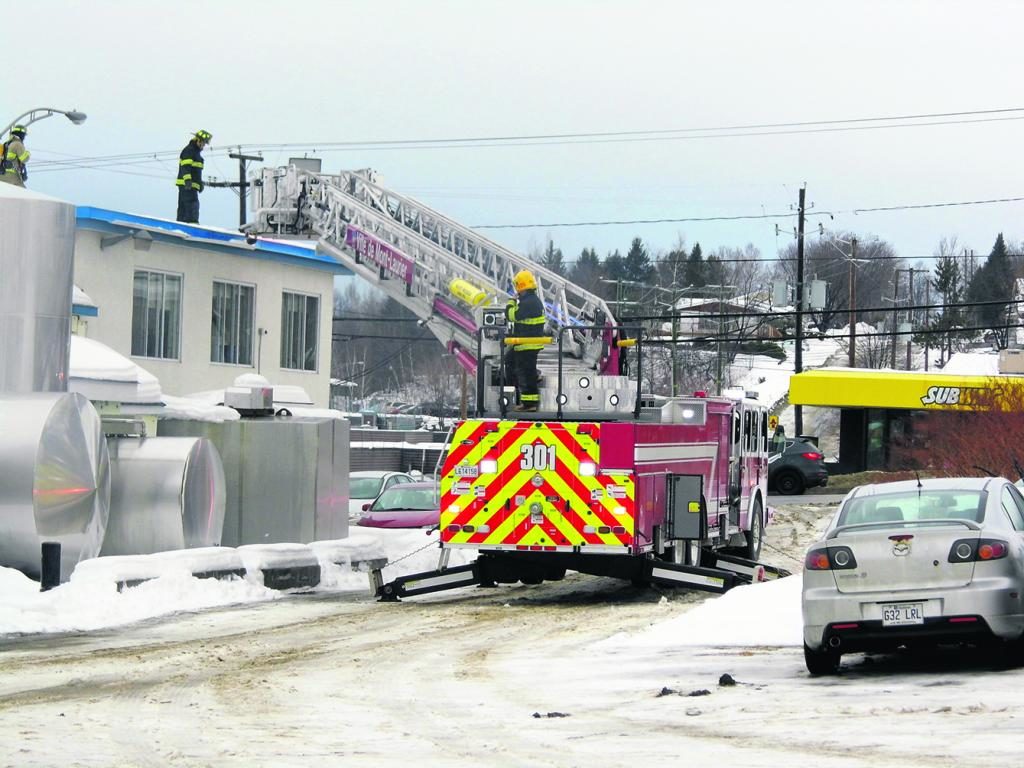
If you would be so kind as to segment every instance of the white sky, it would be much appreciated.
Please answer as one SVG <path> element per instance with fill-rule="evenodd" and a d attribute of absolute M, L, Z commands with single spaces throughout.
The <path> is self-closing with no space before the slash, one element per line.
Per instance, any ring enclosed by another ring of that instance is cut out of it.
<path fill-rule="evenodd" d="M 29 186 L 75 202 L 162 216 L 174 215 L 176 159 L 115 168 L 46 171 L 41 162 L 66 157 L 177 150 L 198 127 L 213 132 L 215 148 L 248 143 L 247 152 L 272 143 L 421 139 L 678 129 L 1018 108 L 1019 30 L 1024 27 L 1024 4 L 1010 1 L 735 2 L 528 0 L 512 3 L 450 0 L 375 2 L 174 2 L 35 0 L 18 6 L 20 33 L 5 40 L 5 60 L 18 63 L 15 88 L 8 82 L 7 121 L 35 106 L 76 107 L 90 116 L 79 128 L 56 116 L 31 126 L 27 144 L 40 164 L 30 171 Z M 815 211 L 1020 196 L 1019 120 L 956 125 L 709 139 L 480 148 L 353 150 L 323 154 L 325 169 L 373 167 L 398 191 L 413 195 L 467 225 L 748 215 L 789 212 L 804 181 Z M 986 254 L 999 231 L 1017 241 L 1021 202 L 994 205 L 836 216 L 825 225 L 884 237 L 907 259 L 929 257 L 943 235 Z M 708 249 L 754 243 L 769 257 L 789 239 L 775 234 L 775 219 L 719 223 L 485 230 L 488 235 L 521 251 L 552 238 L 570 259 L 584 246 L 625 251 L 635 235 L 656 251 L 670 248 L 680 234 Z M 202 222 L 232 227 L 237 221 L 237 200 L 231 191 L 210 189 L 203 195 Z M 207 175 L 233 178 L 238 165 L 221 154 L 207 153 Z M 296 152 L 266 151 L 265 157 L 275 165 Z"/>

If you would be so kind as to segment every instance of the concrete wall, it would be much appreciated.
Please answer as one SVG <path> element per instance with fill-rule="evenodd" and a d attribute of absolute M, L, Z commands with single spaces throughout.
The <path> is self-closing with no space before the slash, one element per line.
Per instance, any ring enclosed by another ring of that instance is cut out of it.
<path fill-rule="evenodd" d="M 79 229 L 76 234 L 74 280 L 99 307 L 99 315 L 88 319 L 88 335 L 128 357 L 159 378 L 163 391 L 174 396 L 227 387 L 241 374 L 258 372 L 274 384 L 303 386 L 318 407 L 329 407 L 329 390 L 333 296 L 333 275 L 327 271 L 302 267 L 244 253 L 236 255 L 215 250 L 154 241 L 148 251 L 135 250 L 131 237 L 105 249 L 100 248 L 101 233 Z M 182 323 L 179 361 L 131 356 L 133 276 L 137 268 L 182 276 Z M 255 286 L 255 328 L 266 328 L 270 333 L 254 339 L 253 366 L 210 362 L 212 295 L 214 280 Z M 284 291 L 319 296 L 320 303 L 318 370 L 313 372 L 280 369 L 281 319 L 282 295 Z"/>

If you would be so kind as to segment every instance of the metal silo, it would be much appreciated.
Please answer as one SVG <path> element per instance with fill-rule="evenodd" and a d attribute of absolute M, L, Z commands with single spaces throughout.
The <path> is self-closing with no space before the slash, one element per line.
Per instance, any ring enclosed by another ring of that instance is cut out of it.
<path fill-rule="evenodd" d="M 211 440 L 195 437 L 120 437 L 110 439 L 111 485 L 110 515 L 101 551 L 102 555 L 133 555 L 221 545 L 225 511 L 225 477 L 220 455 Z"/>
<path fill-rule="evenodd" d="M 75 238 L 75 208 L 71 204 L 8 184 L 0 184 L 0 392 L 62 392 L 67 390 L 73 279 L 73 257 Z"/>
<path fill-rule="evenodd" d="M 56 541 L 62 545 L 61 576 L 65 581 L 79 560 L 96 557 L 99 553 L 108 519 L 110 492 L 109 459 L 99 415 L 87 399 L 76 393 L 48 393 L 28 394 L 0 393 L 0 562 L 0 566 L 13 567 L 33 576 L 40 575 L 40 550 L 43 541 Z"/>

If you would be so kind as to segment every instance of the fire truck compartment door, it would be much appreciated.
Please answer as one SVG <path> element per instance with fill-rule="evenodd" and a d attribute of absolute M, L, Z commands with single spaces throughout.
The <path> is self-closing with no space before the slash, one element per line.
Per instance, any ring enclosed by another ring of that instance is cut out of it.
<path fill-rule="evenodd" d="M 700 539 L 702 532 L 701 528 L 703 508 L 702 502 L 703 492 L 703 475 L 667 475 L 667 502 L 666 539 Z"/>

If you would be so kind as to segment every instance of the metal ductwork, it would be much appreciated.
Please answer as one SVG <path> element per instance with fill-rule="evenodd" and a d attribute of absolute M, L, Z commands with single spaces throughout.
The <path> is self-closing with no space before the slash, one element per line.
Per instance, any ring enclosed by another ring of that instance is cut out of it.
<path fill-rule="evenodd" d="M 76 393 L 44 393 L 30 394 L 0 393 L 0 468 L 0 566 L 16 568 L 31 576 L 40 575 L 41 544 L 47 540 L 61 543 L 61 578 L 66 581 L 77 562 L 99 555 L 108 520 L 110 495 L 109 457 L 99 415 L 87 399 Z"/>
<path fill-rule="evenodd" d="M 0 184 L 0 333 L 0 392 L 66 392 L 70 351 L 70 332 L 73 286 L 73 260 L 75 240 L 75 208 L 71 204 L 7 184 Z"/>

